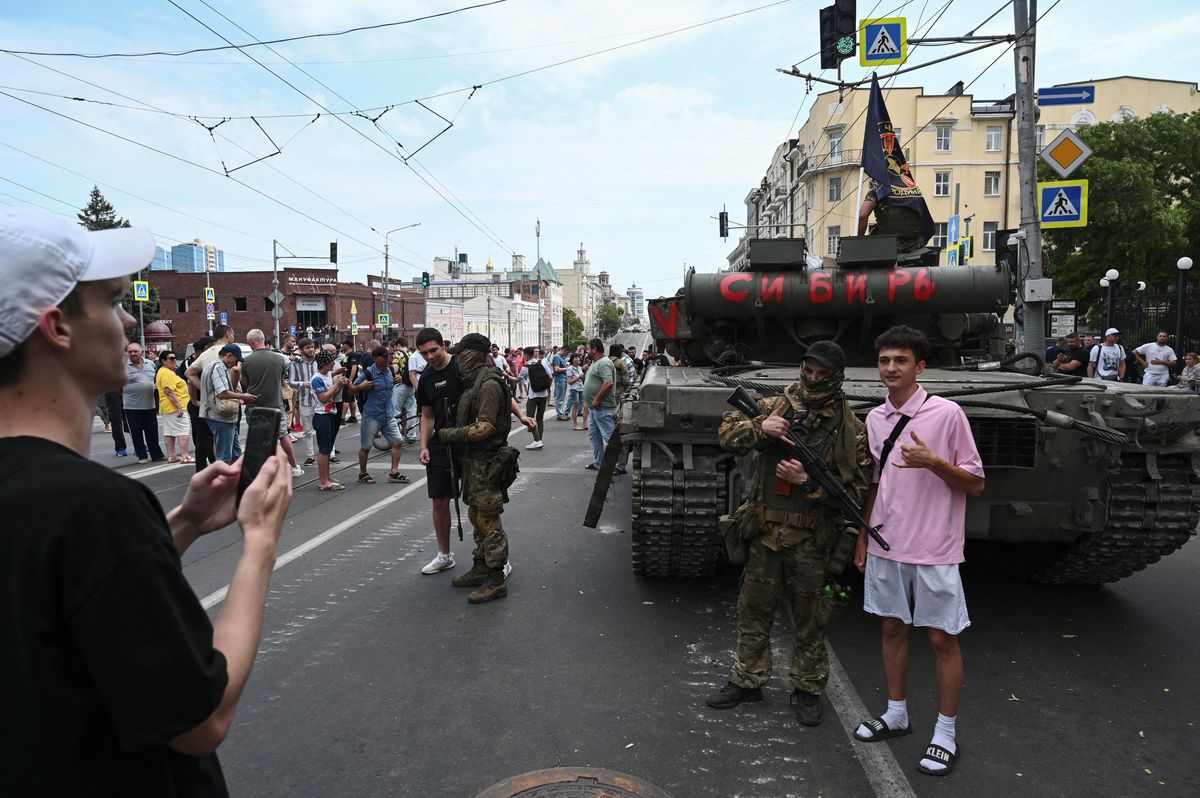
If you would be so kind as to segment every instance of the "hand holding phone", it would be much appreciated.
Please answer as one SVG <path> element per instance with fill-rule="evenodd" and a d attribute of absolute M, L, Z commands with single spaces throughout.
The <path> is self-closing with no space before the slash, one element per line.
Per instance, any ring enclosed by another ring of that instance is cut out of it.
<path fill-rule="evenodd" d="M 257 476 L 267 458 L 275 454 L 278 446 L 280 428 L 282 423 L 282 414 L 280 409 L 254 406 L 247 411 L 248 429 L 237 494 L 237 499 L 239 504 L 245 491 Z"/>

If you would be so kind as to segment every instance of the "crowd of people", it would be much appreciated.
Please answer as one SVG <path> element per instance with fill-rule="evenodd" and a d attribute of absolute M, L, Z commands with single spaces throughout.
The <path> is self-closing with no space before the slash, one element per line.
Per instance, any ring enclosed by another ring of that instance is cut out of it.
<path fill-rule="evenodd" d="M 1121 333 L 1116 327 L 1109 327 L 1099 342 L 1093 335 L 1081 336 L 1074 332 L 1060 338 L 1046 350 L 1045 361 L 1048 374 L 1084 376 L 1105 381 L 1137 382 L 1149 386 L 1165 387 L 1173 385 L 1181 389 L 1200 392 L 1200 374 L 1196 368 L 1200 360 L 1195 352 L 1184 353 L 1184 365 L 1180 365 L 1178 355 L 1168 343 L 1170 336 L 1166 331 L 1159 331 L 1154 340 L 1135 347 L 1126 347 L 1121 342 Z"/>

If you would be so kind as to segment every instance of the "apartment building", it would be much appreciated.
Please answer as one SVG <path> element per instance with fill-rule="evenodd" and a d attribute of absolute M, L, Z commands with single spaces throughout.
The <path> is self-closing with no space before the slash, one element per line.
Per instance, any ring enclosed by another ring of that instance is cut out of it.
<path fill-rule="evenodd" d="M 884 90 L 885 101 L 903 151 L 938 226 L 932 246 L 945 247 L 947 219 L 957 211 L 963 223 L 959 234 L 973 236 L 974 264 L 994 263 L 997 232 L 1017 226 L 1020 216 L 1018 161 L 1013 98 L 981 101 L 964 92 L 961 81 L 944 94 L 927 94 L 921 87 L 895 87 Z M 861 153 L 869 90 L 864 88 L 840 94 L 835 90 L 817 96 L 799 133 L 776 148 L 765 176 L 745 197 L 748 237 L 805 237 L 811 254 L 831 261 L 836 255 L 841 236 L 856 234 L 858 209 L 868 184 L 860 184 Z M 1085 105 L 1041 106 L 1037 129 L 1038 150 L 1047 145 L 1063 130 L 1106 121 L 1118 122 L 1158 113 L 1185 113 L 1200 110 L 1196 83 L 1125 76 L 1057 84 L 1061 86 L 1095 86 L 1095 102 Z M 744 264 L 744 238 L 727 257 L 733 269 Z"/>

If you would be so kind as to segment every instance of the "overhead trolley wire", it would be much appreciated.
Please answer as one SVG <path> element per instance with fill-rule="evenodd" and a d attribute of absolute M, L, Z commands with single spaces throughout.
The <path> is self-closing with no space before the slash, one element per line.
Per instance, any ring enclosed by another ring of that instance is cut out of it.
<path fill-rule="evenodd" d="M 156 51 L 136 53 L 112 53 L 90 54 L 70 52 L 56 52 L 30 51 L 0 48 L 0 52 L 35 56 L 72 57 L 91 59 L 124 58 L 139 58 L 151 56 L 177 57 L 197 53 L 212 52 L 258 46 L 265 46 L 312 39 L 336 37 L 353 33 L 406 25 L 500 4 L 508 0 L 491 0 L 487 2 L 403 20 L 356 27 L 340 31 L 301 35 L 266 41 L 257 40 L 251 43 L 239 45 L 230 43 L 225 46 L 206 47 L 175 51 Z"/>

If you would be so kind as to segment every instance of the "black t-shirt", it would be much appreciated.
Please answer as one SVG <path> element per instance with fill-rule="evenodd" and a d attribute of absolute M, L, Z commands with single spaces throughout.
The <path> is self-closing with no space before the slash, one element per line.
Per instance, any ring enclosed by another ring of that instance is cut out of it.
<path fill-rule="evenodd" d="M 452 425 L 458 402 L 463 392 L 462 380 L 456 363 L 451 359 L 445 367 L 437 369 L 431 364 L 427 364 L 421 374 L 415 393 L 418 408 L 431 407 L 434 418 L 433 432 Z M 439 445 L 436 436 L 430 436 L 431 448 Z"/>
<path fill-rule="evenodd" d="M 162 508 L 146 486 L 90 461 L 56 443 L 33 437 L 0 438 L 0 577 L 0 755 L 1 793 L 16 796 L 226 796 L 226 788 L 216 754 L 194 758 L 174 751 L 166 743 L 204 721 L 218 706 L 228 680 L 225 657 L 212 646 L 212 624 L 185 578 Z"/>

